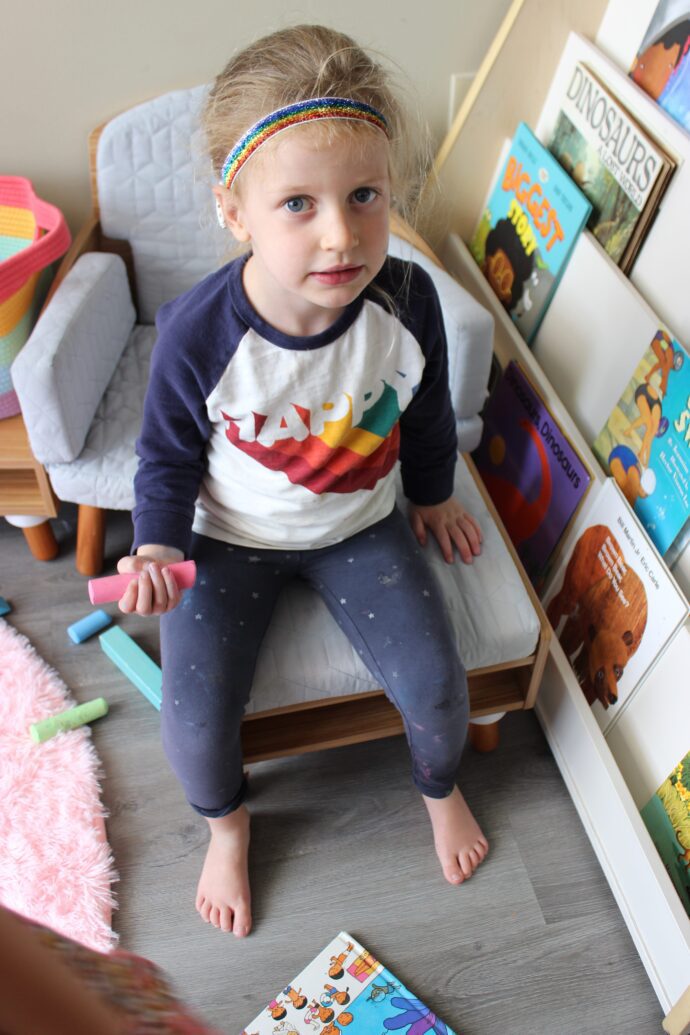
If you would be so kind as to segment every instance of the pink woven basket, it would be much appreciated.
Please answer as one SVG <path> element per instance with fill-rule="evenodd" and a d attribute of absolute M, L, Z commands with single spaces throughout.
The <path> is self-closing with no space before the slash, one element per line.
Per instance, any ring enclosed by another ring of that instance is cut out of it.
<path fill-rule="evenodd" d="M 0 175 L 0 419 L 20 413 L 20 407 L 11 382 L 10 366 L 32 331 L 47 286 L 49 267 L 67 251 L 72 239 L 60 209 L 36 196 L 31 181 L 22 177 Z"/>

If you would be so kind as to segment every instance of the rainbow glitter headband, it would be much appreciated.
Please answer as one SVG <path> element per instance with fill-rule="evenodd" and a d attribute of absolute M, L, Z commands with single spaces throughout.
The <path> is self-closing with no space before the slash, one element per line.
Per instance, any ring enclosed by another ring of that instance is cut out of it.
<path fill-rule="evenodd" d="M 273 111 L 251 126 L 235 145 L 228 155 L 223 166 L 220 179 L 220 184 L 229 189 L 242 168 L 260 146 L 276 134 L 295 125 L 326 119 L 345 119 L 365 122 L 381 130 L 388 136 L 388 126 L 385 117 L 375 108 L 363 102 L 337 97 L 322 97 L 309 99 L 291 104 Z"/>

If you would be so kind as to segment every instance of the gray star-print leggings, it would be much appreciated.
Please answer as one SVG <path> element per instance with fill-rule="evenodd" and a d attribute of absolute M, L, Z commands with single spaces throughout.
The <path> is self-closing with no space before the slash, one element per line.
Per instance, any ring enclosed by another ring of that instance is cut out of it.
<path fill-rule="evenodd" d="M 316 590 L 402 716 L 411 753 L 414 783 L 425 796 L 445 798 L 453 789 L 468 724 L 467 681 L 437 584 L 405 517 L 396 508 L 388 517 L 339 544 L 312 550 L 294 551 L 246 549 L 195 534 L 191 553 L 199 569 L 195 587 L 185 593 L 181 604 L 161 619 L 163 683 L 162 729 L 165 751 L 192 807 L 207 817 L 220 817 L 241 805 L 246 792 L 240 744 L 240 724 L 250 693 L 257 655 L 280 590 L 293 578 L 303 579 Z"/>

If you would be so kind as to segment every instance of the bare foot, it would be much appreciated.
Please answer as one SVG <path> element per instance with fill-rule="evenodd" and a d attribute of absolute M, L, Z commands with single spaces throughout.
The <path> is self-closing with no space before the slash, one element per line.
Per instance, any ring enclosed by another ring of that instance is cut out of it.
<path fill-rule="evenodd" d="M 485 857 L 489 848 L 488 843 L 460 791 L 456 786 L 447 798 L 437 799 L 422 795 L 432 823 L 435 847 L 446 879 L 453 884 L 459 884 L 470 877 Z"/>
<path fill-rule="evenodd" d="M 251 930 L 251 913 L 248 868 L 249 829 L 250 825 L 249 814 L 243 805 L 237 810 L 223 817 L 208 819 L 211 837 L 197 891 L 196 907 L 202 918 L 225 932 L 232 932 L 238 937 L 245 937 Z"/>

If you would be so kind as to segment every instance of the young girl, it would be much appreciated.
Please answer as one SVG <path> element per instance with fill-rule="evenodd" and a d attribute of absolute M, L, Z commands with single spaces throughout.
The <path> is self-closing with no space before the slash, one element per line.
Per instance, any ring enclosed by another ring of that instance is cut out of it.
<path fill-rule="evenodd" d="M 252 927 L 247 863 L 249 827 L 239 728 L 251 687 L 256 657 L 279 591 L 292 578 L 302 578 L 315 588 L 402 715 L 412 756 L 413 778 L 429 811 L 437 853 L 447 880 L 457 884 L 472 875 L 489 846 L 454 782 L 469 719 L 466 678 L 438 591 L 420 549 L 430 529 L 450 564 L 456 548 L 465 564 L 480 552 L 481 534 L 475 521 L 452 496 L 456 446 L 442 318 L 432 282 L 420 268 L 387 257 L 391 205 L 403 212 L 416 184 L 410 180 L 401 112 L 382 69 L 347 36 L 315 25 L 276 32 L 237 55 L 217 78 L 206 104 L 204 123 L 218 185 L 213 188 L 220 221 L 249 251 L 158 312 L 158 332 L 138 449 L 134 552 L 118 564 L 119 571 L 139 573 L 120 600 L 121 611 L 160 615 L 163 682 L 162 732 L 165 751 L 192 807 L 208 819 L 211 837 L 195 903 L 204 921 L 243 937 Z M 186 556 L 198 562 L 197 584 L 182 597 L 166 566 Z M 404 517 L 395 507 L 394 477 L 398 458 L 410 514 Z"/>

